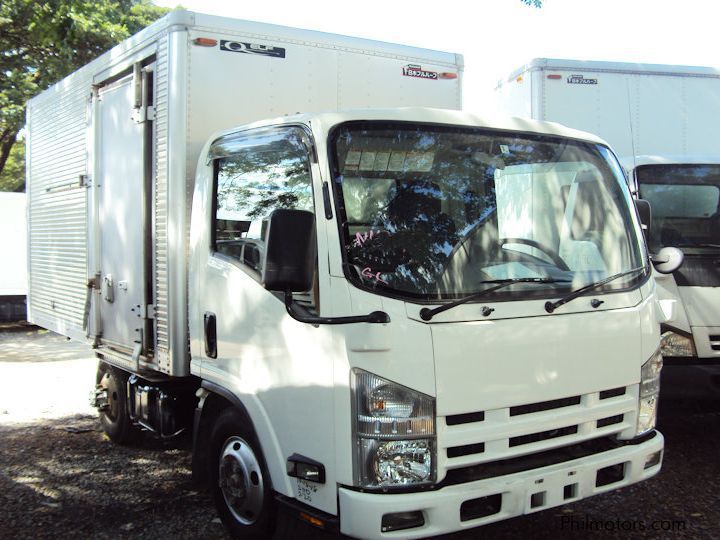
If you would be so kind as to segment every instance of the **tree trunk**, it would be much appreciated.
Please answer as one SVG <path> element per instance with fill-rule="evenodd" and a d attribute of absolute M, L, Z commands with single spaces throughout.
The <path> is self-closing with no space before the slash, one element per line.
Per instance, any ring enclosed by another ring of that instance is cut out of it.
<path fill-rule="evenodd" d="M 15 128 L 7 127 L 0 135 L 0 174 L 2 174 L 12 148 L 16 141 L 19 128 Z"/>

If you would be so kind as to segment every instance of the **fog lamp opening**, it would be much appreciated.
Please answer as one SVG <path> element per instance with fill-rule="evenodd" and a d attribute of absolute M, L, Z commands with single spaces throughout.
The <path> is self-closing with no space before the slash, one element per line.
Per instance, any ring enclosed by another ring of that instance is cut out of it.
<path fill-rule="evenodd" d="M 410 511 L 406 512 L 403 512 L 384 514 L 382 518 L 381 527 L 381 532 L 387 532 L 403 530 L 420 527 L 425 524 L 424 516 L 422 511 Z"/>
<path fill-rule="evenodd" d="M 646 470 L 655 466 L 659 464 L 661 460 L 662 455 L 662 451 L 658 451 L 646 457 L 645 462 L 644 469 Z"/>

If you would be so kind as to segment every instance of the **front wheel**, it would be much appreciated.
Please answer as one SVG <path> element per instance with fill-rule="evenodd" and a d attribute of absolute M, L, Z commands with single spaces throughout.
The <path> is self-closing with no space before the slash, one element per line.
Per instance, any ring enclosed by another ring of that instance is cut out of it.
<path fill-rule="evenodd" d="M 209 476 L 212 495 L 222 522 L 233 538 L 269 538 L 276 515 L 270 480 L 261 450 L 254 433 L 242 416 L 235 409 L 226 409 L 218 418 L 213 429 L 210 443 Z"/>

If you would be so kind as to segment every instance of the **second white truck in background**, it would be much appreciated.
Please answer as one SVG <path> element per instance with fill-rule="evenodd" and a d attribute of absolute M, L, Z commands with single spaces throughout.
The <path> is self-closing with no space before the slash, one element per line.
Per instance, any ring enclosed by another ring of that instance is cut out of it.
<path fill-rule="evenodd" d="M 25 193 L 1 192 L 0 197 L 0 322 L 25 320 L 26 316 L 27 272 L 27 236 L 26 197 Z"/>
<path fill-rule="evenodd" d="M 720 135 L 720 70 L 708 67 L 639 64 L 540 58 L 514 72 L 497 86 L 501 104 L 511 114 L 556 122 L 597 134 L 609 142 L 622 161 L 634 194 L 652 205 L 652 225 L 647 236 L 650 251 L 655 254 L 664 246 L 680 247 L 685 255 L 683 266 L 670 275 L 656 274 L 659 294 L 669 319 L 663 326 L 663 354 L 666 362 L 664 394 L 677 396 L 720 397 Z"/>

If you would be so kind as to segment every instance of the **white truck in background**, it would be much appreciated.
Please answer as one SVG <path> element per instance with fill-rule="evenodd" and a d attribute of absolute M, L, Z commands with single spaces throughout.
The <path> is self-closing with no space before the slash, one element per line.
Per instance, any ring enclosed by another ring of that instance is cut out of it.
<path fill-rule="evenodd" d="M 26 197 L 25 193 L 0 192 L 0 322 L 23 321 L 26 317 L 27 274 L 27 236 Z"/>
<path fill-rule="evenodd" d="M 661 366 L 658 304 L 639 221 L 617 160 L 601 139 L 556 125 L 522 120 L 490 120 L 451 110 L 461 108 L 462 61 L 457 55 L 197 14 L 177 10 L 30 101 L 28 111 L 30 321 L 94 345 L 99 361 L 96 398 L 104 431 L 116 442 L 130 441 L 141 428 L 163 438 L 193 429 L 193 475 L 209 486 L 223 522 L 233 536 L 262 537 L 274 527 L 277 510 L 292 522 L 361 538 L 415 538 L 461 530 L 574 501 L 647 479 L 661 470 L 664 437 L 654 429 Z M 358 108 L 373 108 L 277 117 L 285 112 Z"/>
<path fill-rule="evenodd" d="M 682 266 L 669 275 L 656 274 L 659 296 L 669 319 L 663 324 L 662 349 L 665 363 L 663 395 L 675 397 L 720 398 L 720 138 L 717 131 L 720 118 L 720 70 L 706 67 L 621 63 L 540 58 L 521 67 L 498 85 L 500 102 L 507 112 L 534 119 L 558 122 L 596 134 L 608 141 L 626 169 L 633 194 L 651 203 L 652 223 L 647 235 L 650 252 L 656 253 L 665 246 L 679 247 L 685 255 Z"/>

